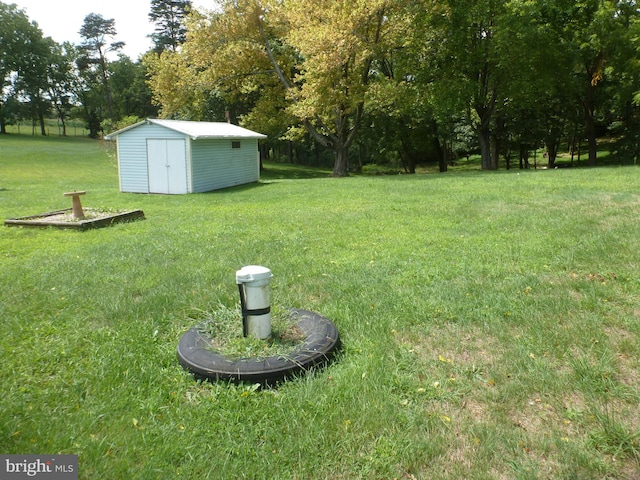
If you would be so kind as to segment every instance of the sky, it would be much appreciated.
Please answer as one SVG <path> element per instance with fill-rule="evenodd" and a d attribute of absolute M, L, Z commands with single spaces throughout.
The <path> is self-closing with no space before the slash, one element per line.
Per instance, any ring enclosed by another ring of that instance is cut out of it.
<path fill-rule="evenodd" d="M 78 32 L 81 28 L 85 17 L 91 13 L 101 14 L 105 19 L 114 19 L 117 33 L 115 40 L 126 42 L 122 52 L 133 60 L 137 60 L 140 55 L 151 48 L 152 42 L 148 36 L 154 32 L 154 25 L 147 20 L 150 9 L 150 0 L 106 0 L 98 1 L 76 0 L 3 0 L 3 3 L 16 4 L 18 8 L 24 10 L 31 21 L 35 21 L 46 37 L 50 37 L 58 43 L 69 41 L 75 44 L 79 44 L 81 40 Z M 200 9 L 213 9 L 216 0 L 192 0 L 193 7 Z"/>

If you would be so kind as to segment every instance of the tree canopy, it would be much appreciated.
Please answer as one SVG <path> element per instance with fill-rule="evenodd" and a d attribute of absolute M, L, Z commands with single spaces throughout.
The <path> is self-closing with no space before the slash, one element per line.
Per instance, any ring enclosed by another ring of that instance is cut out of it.
<path fill-rule="evenodd" d="M 500 164 L 527 167 L 529 152 L 544 149 L 549 167 L 554 167 L 560 150 L 587 151 L 589 165 L 597 164 L 597 138 L 609 135 L 630 157 L 640 158 L 640 8 L 635 0 L 479 0 L 475 2 L 453 0 L 219 0 L 212 11 L 200 12 L 187 0 L 151 0 L 149 18 L 155 23 L 154 48 L 136 61 L 123 56 L 114 20 L 90 13 L 80 27 L 81 45 L 59 45 L 46 37 L 21 9 L 0 1 L 0 127 L 26 116 L 44 125 L 43 117 L 54 115 L 63 123 L 71 115 L 83 117 L 95 137 L 125 120 L 157 115 L 182 119 L 236 122 L 270 136 L 262 145 L 263 156 L 284 154 L 289 161 L 320 162 L 329 157 L 336 177 L 370 164 L 397 165 L 412 174 L 420 163 L 437 162 L 442 172 L 459 156 L 480 153 L 482 169 L 495 170 Z"/>
<path fill-rule="evenodd" d="M 552 166 L 563 138 L 573 135 L 587 140 L 591 165 L 595 162 L 595 137 L 615 122 L 619 131 L 631 138 L 632 126 L 638 119 L 637 59 L 640 10 L 634 1 L 486 0 L 471 3 L 459 0 L 384 1 L 274 0 L 226 0 L 212 13 L 194 15 L 189 23 L 187 39 L 178 50 L 166 53 L 150 65 L 154 95 L 166 116 L 202 118 L 212 98 L 221 98 L 228 110 L 236 107 L 247 126 L 271 132 L 275 118 L 281 139 L 300 138 L 301 129 L 334 154 L 334 176 L 347 174 L 350 147 L 357 142 L 372 151 L 384 148 L 376 138 L 363 139 L 364 132 L 382 134 L 387 151 L 394 149 L 410 172 L 414 163 L 436 151 L 443 160 L 452 157 L 463 127 L 473 130 L 484 169 L 497 169 L 500 155 L 508 158 L 512 150 L 523 152 L 544 145 Z M 417 129 L 434 142 L 415 142 L 407 132 Z M 624 88 L 615 94 L 610 89 L 615 83 Z"/>
<path fill-rule="evenodd" d="M 37 24 L 30 21 L 25 12 L 14 5 L 0 2 L 0 73 L 2 80 L 0 91 L 0 133 L 6 133 L 6 125 L 28 119 L 40 124 L 40 132 L 45 135 L 45 117 L 56 117 L 62 127 L 62 134 L 66 135 L 66 121 L 73 116 L 85 121 L 91 136 L 97 138 L 103 130 L 109 129 L 123 118 L 150 116 L 157 116 L 157 108 L 151 103 L 151 92 L 146 80 L 146 70 L 140 61 L 133 61 L 120 53 L 123 43 L 118 41 L 115 21 L 93 13 L 86 16 L 79 32 L 83 40 L 78 46 L 67 42 L 60 44 L 43 35 Z M 113 54 L 118 55 L 118 59 L 113 61 Z"/>
<path fill-rule="evenodd" d="M 176 51 L 181 44 L 186 40 L 186 33 L 185 18 L 191 10 L 192 4 L 190 0 L 151 0 L 151 9 L 149 14 L 149 18 L 156 26 L 154 32 L 151 36 L 154 43 L 154 52 L 159 53 L 165 50 Z"/>
<path fill-rule="evenodd" d="M 13 4 L 8 5 L 0 2 L 0 129 L 0 133 L 6 133 L 6 124 L 16 112 L 11 110 L 11 105 L 17 105 L 17 99 L 21 97 L 26 100 L 28 106 L 35 114 L 36 118 L 43 119 L 46 108 L 46 104 L 43 98 L 43 93 L 47 88 L 47 56 L 50 39 L 45 39 L 40 29 L 36 23 L 29 20 L 24 11 L 19 9 Z"/>

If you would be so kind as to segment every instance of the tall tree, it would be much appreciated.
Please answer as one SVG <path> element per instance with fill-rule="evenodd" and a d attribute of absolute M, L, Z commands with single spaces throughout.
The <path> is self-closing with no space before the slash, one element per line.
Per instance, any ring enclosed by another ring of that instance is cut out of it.
<path fill-rule="evenodd" d="M 395 17 L 395 2 L 381 0 L 366 2 L 335 2 L 328 0 L 309 1 L 298 0 L 290 2 L 284 13 L 291 28 L 286 38 L 304 60 L 298 67 L 297 84 L 283 75 L 281 69 L 279 76 L 289 95 L 294 99 L 292 110 L 318 142 L 333 151 L 335 156 L 333 176 L 343 176 L 347 174 L 348 152 L 359 130 L 364 112 L 365 100 L 371 84 L 374 60 L 384 54 L 388 47 L 385 42 L 393 39 L 392 35 Z M 269 43 L 264 44 L 269 55 Z M 274 68 L 278 71 L 278 65 L 274 61 Z"/>
<path fill-rule="evenodd" d="M 117 60 L 110 63 L 111 76 L 110 77 L 110 84 L 113 100 L 114 115 L 119 119 L 128 116 L 136 116 L 142 118 L 156 116 L 158 112 L 157 108 L 152 104 L 152 95 L 151 90 L 146 80 L 146 69 L 141 62 L 135 62 L 126 56 L 122 56 Z"/>
<path fill-rule="evenodd" d="M 614 102 L 617 118 L 612 130 L 615 135 L 621 133 L 624 137 L 623 149 L 634 157 L 636 165 L 640 159 L 640 63 L 638 59 L 640 55 L 640 13 L 636 2 L 630 0 L 623 2 L 619 2 L 619 17 L 624 28 L 623 41 L 616 43 L 614 51 L 615 67 L 610 73 L 610 77 L 616 80 L 610 93 Z"/>
<path fill-rule="evenodd" d="M 51 42 L 51 52 L 47 68 L 48 82 L 48 94 L 56 113 L 56 115 L 62 126 L 62 135 L 66 137 L 66 121 L 70 114 L 71 109 L 73 105 L 73 88 L 77 73 L 75 63 L 77 56 L 77 50 L 75 46 L 68 42 L 61 44 Z"/>
<path fill-rule="evenodd" d="M 499 56 L 500 36 L 506 3 L 501 0 L 481 0 L 471 3 L 466 0 L 446 0 L 443 14 L 440 18 L 434 17 L 431 25 L 439 31 L 440 40 L 437 46 L 438 66 L 439 77 L 433 81 L 439 85 L 438 91 L 445 96 L 464 100 L 468 122 L 475 128 L 482 158 L 482 168 L 488 170 L 497 169 L 498 160 L 492 148 L 491 140 L 492 121 L 499 105 L 503 100 L 501 93 L 503 82 L 504 64 Z M 444 102 L 455 105 L 457 101 L 448 101 Z"/>
<path fill-rule="evenodd" d="M 508 20 L 503 23 L 503 37 L 509 41 L 504 42 L 500 54 L 501 61 L 506 62 L 509 68 L 504 73 L 504 93 L 507 100 L 500 110 L 506 123 L 505 128 L 511 130 L 505 135 L 509 139 L 516 139 L 520 146 L 527 150 L 537 148 L 541 143 L 545 145 L 549 168 L 554 167 L 561 141 L 575 117 L 574 113 L 579 106 L 577 95 L 580 86 L 573 74 L 573 56 L 564 38 L 568 12 L 562 0 L 551 2 L 511 2 L 507 12 Z"/>
<path fill-rule="evenodd" d="M 151 37 L 154 43 L 154 52 L 159 53 L 168 50 L 175 52 L 180 44 L 184 43 L 186 39 L 186 32 L 185 19 L 193 7 L 191 0 L 151 0 L 151 9 L 149 14 L 149 18 L 156 26 L 155 30 Z"/>
<path fill-rule="evenodd" d="M 44 39 L 41 31 L 36 25 L 29 33 L 26 44 L 21 54 L 20 62 L 15 81 L 15 89 L 27 100 L 32 119 L 39 124 L 41 134 L 46 136 L 45 118 L 50 108 L 50 103 L 48 97 L 48 81 L 47 70 L 53 42 L 50 38 Z"/>
<path fill-rule="evenodd" d="M 80 45 L 80 47 L 84 53 L 84 57 L 80 63 L 83 68 L 97 67 L 104 90 L 105 100 L 108 117 L 110 120 L 114 120 L 111 91 L 110 92 L 109 79 L 110 74 L 108 63 L 107 54 L 111 52 L 118 52 L 125 46 L 124 42 L 119 42 L 113 41 L 117 34 L 114 19 L 106 19 L 99 14 L 89 13 L 85 18 L 79 33 L 83 40 Z"/>
<path fill-rule="evenodd" d="M 372 77 L 374 58 L 383 55 L 393 37 L 398 2 L 387 0 L 336 2 L 332 0 L 293 0 L 289 2 L 274 0 L 227 0 L 221 6 L 221 11 L 210 18 L 195 19 L 191 25 L 191 33 L 182 50 L 174 55 L 164 55 L 154 68 L 154 94 L 162 103 L 165 115 L 179 110 L 176 98 L 187 100 L 194 94 L 194 85 L 204 93 L 218 90 L 240 92 L 257 92 L 279 95 L 290 114 L 309 131 L 316 141 L 334 153 L 334 176 L 347 175 L 348 152 L 359 130 Z"/>
<path fill-rule="evenodd" d="M 31 22 L 23 10 L 18 9 L 14 4 L 7 4 L 0 2 L 0 133 L 6 133 L 6 125 L 8 117 L 5 107 L 9 103 L 11 98 L 19 94 L 27 95 L 38 113 L 45 106 L 41 100 L 42 89 L 46 87 L 46 75 L 44 69 L 46 65 L 47 45 L 38 26 L 35 22 Z"/>
<path fill-rule="evenodd" d="M 11 97 L 10 88 L 12 84 L 11 75 L 15 68 L 17 46 L 20 42 L 15 40 L 19 35 L 18 23 L 29 24 L 28 19 L 23 11 L 17 9 L 15 4 L 10 5 L 0 2 L 0 107 L 0 134 L 6 134 L 6 123 L 9 121 L 8 116 L 7 105 Z"/>

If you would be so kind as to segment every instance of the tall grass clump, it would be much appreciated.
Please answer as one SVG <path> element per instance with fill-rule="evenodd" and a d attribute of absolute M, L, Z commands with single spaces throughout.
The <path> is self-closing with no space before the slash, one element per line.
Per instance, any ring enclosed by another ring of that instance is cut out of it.
<path fill-rule="evenodd" d="M 259 183 L 203 194 L 175 196 L 118 193 L 117 163 L 112 149 L 90 140 L 9 135 L 0 139 L 0 218 L 14 218 L 68 207 L 63 191 L 86 190 L 83 206 L 145 211 L 146 220 L 83 232 L 3 227 L 0 236 L 0 355 L 0 451 L 7 453 L 63 453 L 79 455 L 80 478 L 634 478 L 638 471 L 640 290 L 638 255 L 640 248 L 640 170 L 634 167 L 329 178 L 324 170 L 268 164 Z M 198 382 L 178 365 L 175 351 L 180 336 L 192 326 L 238 307 L 235 271 L 250 263 L 271 268 L 272 304 L 315 311 L 336 322 L 343 342 L 343 350 L 332 365 L 268 390 L 240 384 Z"/>

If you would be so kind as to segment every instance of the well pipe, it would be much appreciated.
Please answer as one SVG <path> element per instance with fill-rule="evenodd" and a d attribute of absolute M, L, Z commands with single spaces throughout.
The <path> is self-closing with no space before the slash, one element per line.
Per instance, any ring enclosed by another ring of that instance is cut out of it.
<path fill-rule="evenodd" d="M 272 276 L 271 271 L 266 267 L 254 265 L 244 267 L 236 272 L 236 282 L 238 285 L 242 312 L 243 330 L 244 337 L 251 335 L 259 339 L 268 339 L 271 335 L 270 290 L 269 282 Z"/>

